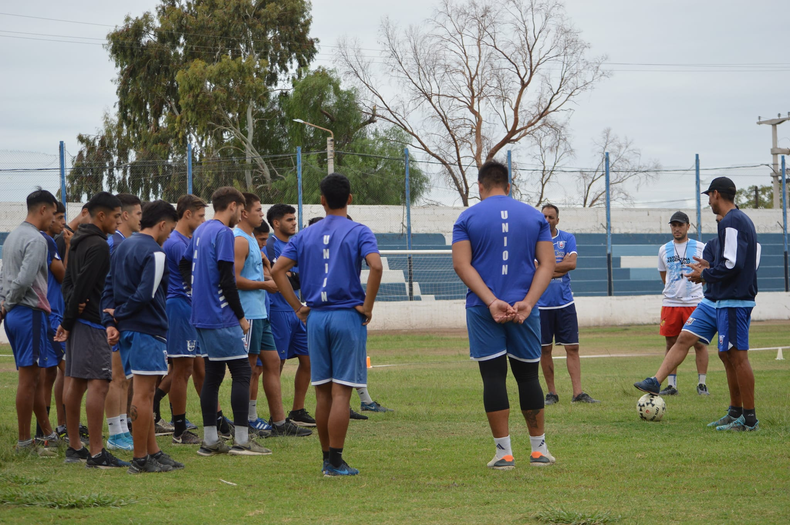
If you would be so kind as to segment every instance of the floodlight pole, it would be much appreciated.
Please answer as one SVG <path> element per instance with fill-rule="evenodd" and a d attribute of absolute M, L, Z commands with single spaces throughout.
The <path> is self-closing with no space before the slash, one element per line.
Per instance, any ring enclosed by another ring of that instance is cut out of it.
<path fill-rule="evenodd" d="M 781 113 L 777 118 L 763 121 L 759 116 L 757 125 L 771 125 L 772 129 L 772 144 L 771 153 L 773 158 L 772 169 L 773 208 L 777 209 L 781 206 L 780 193 L 780 182 L 779 155 L 790 155 L 790 149 L 778 148 L 778 135 L 777 126 L 790 119 L 790 111 L 786 117 L 781 117 Z"/>
<path fill-rule="evenodd" d="M 331 135 L 327 139 L 327 166 L 328 174 L 334 173 L 334 136 L 332 131 L 328 129 L 305 121 L 301 119 L 293 119 L 293 121 L 299 123 L 322 130 L 327 132 Z"/>

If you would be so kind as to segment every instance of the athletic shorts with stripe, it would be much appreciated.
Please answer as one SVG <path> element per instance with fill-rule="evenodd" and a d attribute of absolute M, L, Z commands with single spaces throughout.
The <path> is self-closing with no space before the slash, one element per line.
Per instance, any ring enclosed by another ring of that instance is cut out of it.
<path fill-rule="evenodd" d="M 311 381 L 314 386 L 332 382 L 354 387 L 365 387 L 367 383 L 366 350 L 367 327 L 363 325 L 366 318 L 356 310 L 352 309 L 314 309 L 310 311 L 307 321 L 307 334 L 309 354 L 311 363 Z"/>
<path fill-rule="evenodd" d="M 558 308 L 539 308 L 541 335 L 541 346 L 548 346 L 553 343 L 559 346 L 579 345 L 579 340 L 578 319 L 575 304 L 571 304 Z"/>
<path fill-rule="evenodd" d="M 174 297 L 167 300 L 166 305 L 166 311 L 168 319 L 169 328 L 167 338 L 167 354 L 168 358 L 193 358 L 202 356 L 201 350 L 197 340 L 197 332 L 190 320 L 192 308 L 190 302 L 182 297 Z"/>
<path fill-rule="evenodd" d="M 133 331 L 125 331 L 121 333 L 119 342 L 120 354 L 126 377 L 130 378 L 134 375 L 149 375 L 162 376 L 166 375 L 168 370 L 167 357 L 167 343 L 164 338 Z"/>
<path fill-rule="evenodd" d="M 682 331 L 689 332 L 698 337 L 700 341 L 706 344 L 710 344 L 717 332 L 717 312 L 716 308 L 703 302 L 697 305 L 697 306 L 688 318 L 683 326 Z"/>
<path fill-rule="evenodd" d="M 738 350 L 749 350 L 749 332 L 752 308 L 750 307 L 721 307 L 716 310 L 717 318 L 717 325 L 719 334 L 718 349 L 721 353 L 734 348 Z"/>
<path fill-rule="evenodd" d="M 47 312 L 20 305 L 15 305 L 6 315 L 4 322 L 6 334 L 12 349 L 17 369 L 21 367 L 38 366 L 42 368 L 48 368 L 57 366 L 62 358 L 55 350 L 52 343 L 48 339 L 48 330 L 49 326 Z"/>

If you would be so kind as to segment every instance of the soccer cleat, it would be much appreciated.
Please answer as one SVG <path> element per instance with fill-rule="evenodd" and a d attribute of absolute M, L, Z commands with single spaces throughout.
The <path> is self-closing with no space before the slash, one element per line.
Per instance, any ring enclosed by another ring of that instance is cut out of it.
<path fill-rule="evenodd" d="M 168 466 L 173 470 L 177 470 L 184 469 L 185 465 L 173 459 L 172 457 L 160 450 L 160 451 L 154 454 L 149 457 L 155 459 L 159 463 L 163 465 Z"/>
<path fill-rule="evenodd" d="M 204 442 L 202 442 L 200 447 L 197 452 L 200 456 L 208 457 L 220 454 L 226 454 L 230 451 L 230 447 L 221 439 L 216 443 L 212 445 L 208 445 Z"/>
<path fill-rule="evenodd" d="M 553 456 L 549 453 L 544 454 L 538 451 L 536 451 L 531 453 L 530 458 L 530 466 L 541 467 L 549 466 L 554 464 L 556 460 Z"/>
<path fill-rule="evenodd" d="M 574 403 L 590 403 L 588 404 L 600 403 L 600 401 L 593 398 L 586 393 L 583 392 L 578 395 L 572 398 L 571 402 Z"/>
<path fill-rule="evenodd" d="M 291 422 L 287 417 L 285 421 L 282 425 L 276 425 L 272 424 L 271 437 L 291 436 L 292 437 L 304 437 L 312 435 L 312 431 L 306 428 L 298 426 Z"/>
<path fill-rule="evenodd" d="M 515 461 L 513 455 L 507 455 L 498 459 L 496 456 L 486 465 L 490 468 L 498 470 L 511 470 L 515 468 Z"/>
<path fill-rule="evenodd" d="M 351 476 L 359 474 L 359 470 L 351 467 L 343 460 L 340 467 L 335 467 L 328 462 L 326 463 L 326 467 L 323 472 L 325 477 Z"/>
<path fill-rule="evenodd" d="M 558 394 L 550 392 L 546 394 L 545 402 L 544 403 L 546 406 L 555 404 L 559 403 L 559 398 Z"/>
<path fill-rule="evenodd" d="M 189 431 L 185 431 L 179 436 L 173 436 L 172 440 L 172 444 L 177 445 L 200 445 L 201 441 L 199 437 L 195 434 Z"/>
<path fill-rule="evenodd" d="M 155 459 L 149 455 L 141 465 L 137 460 L 132 460 L 127 472 L 130 474 L 150 473 L 163 472 L 168 472 L 174 470 L 168 465 L 164 465 L 160 463 Z"/>
<path fill-rule="evenodd" d="M 73 449 L 72 447 L 68 447 L 65 454 L 65 459 L 64 463 L 80 463 L 85 462 L 91 457 L 87 447 L 83 446 L 78 450 Z"/>
<path fill-rule="evenodd" d="M 349 416 L 351 420 L 369 420 L 368 416 L 360 414 L 356 412 L 350 407 L 349 406 L 350 410 L 350 416 Z"/>
<path fill-rule="evenodd" d="M 122 434 L 119 434 L 112 436 L 107 440 L 107 449 L 113 450 L 134 451 L 133 443 L 125 439 L 125 436 Z"/>
<path fill-rule="evenodd" d="M 130 463 L 119 459 L 115 457 L 105 449 L 104 449 L 95 457 L 89 457 L 86 462 L 86 468 L 110 469 L 115 468 L 129 467 Z"/>
<path fill-rule="evenodd" d="M 646 393 L 654 395 L 658 395 L 660 390 L 660 384 L 655 377 L 649 377 L 644 380 L 633 384 L 637 389 Z"/>
<path fill-rule="evenodd" d="M 52 458 L 58 455 L 56 452 L 37 445 L 35 439 L 31 443 L 21 446 L 17 444 L 15 447 L 15 453 L 19 456 L 25 456 L 47 458 Z"/>
<path fill-rule="evenodd" d="M 370 402 L 372 403 L 361 403 L 361 411 L 384 412 L 394 412 L 394 410 L 382 406 L 375 401 Z"/>
<path fill-rule="evenodd" d="M 315 419 L 308 413 L 306 409 L 303 408 L 298 410 L 292 411 L 290 412 L 288 417 L 295 425 L 305 427 L 315 427 L 316 423 Z"/>
<path fill-rule="evenodd" d="M 703 396 L 709 396 L 710 394 L 707 388 L 706 384 L 698 384 L 697 387 L 697 391 L 698 395 Z"/>
<path fill-rule="evenodd" d="M 164 436 L 173 434 L 175 428 L 167 422 L 160 418 L 155 424 L 155 436 Z"/>
<path fill-rule="evenodd" d="M 715 427 L 724 426 L 734 422 L 737 418 L 732 417 L 728 412 L 727 414 L 718 420 L 707 424 L 708 427 Z"/>
<path fill-rule="evenodd" d="M 660 391 L 659 394 L 663 396 L 674 396 L 679 395 L 679 392 L 676 387 L 670 385 L 666 388 Z"/>
<path fill-rule="evenodd" d="M 756 422 L 754 426 L 750 426 L 746 425 L 744 416 L 742 414 L 741 416 L 729 423 L 724 425 L 717 426 L 716 429 L 718 431 L 754 431 L 759 430 L 759 422 Z"/>
<path fill-rule="evenodd" d="M 246 444 L 236 444 L 231 447 L 228 453 L 229 455 L 250 456 L 254 456 L 271 455 L 273 451 L 260 445 L 251 437 Z"/>

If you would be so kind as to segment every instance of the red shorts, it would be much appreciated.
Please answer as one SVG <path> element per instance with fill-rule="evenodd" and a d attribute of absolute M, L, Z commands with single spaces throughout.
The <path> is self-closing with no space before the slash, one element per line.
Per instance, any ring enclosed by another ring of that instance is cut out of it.
<path fill-rule="evenodd" d="M 682 307 L 670 307 L 662 306 L 661 312 L 660 335 L 667 337 L 678 337 L 684 325 L 696 308 L 696 306 Z"/>

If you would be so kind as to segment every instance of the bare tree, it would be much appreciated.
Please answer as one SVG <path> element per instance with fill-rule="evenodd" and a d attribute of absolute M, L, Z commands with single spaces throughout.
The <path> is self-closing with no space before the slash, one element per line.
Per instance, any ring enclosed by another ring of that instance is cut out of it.
<path fill-rule="evenodd" d="M 605 206 L 605 163 L 604 158 L 605 152 L 609 152 L 610 160 L 610 198 L 612 202 L 620 202 L 629 203 L 633 202 L 630 189 L 634 184 L 636 188 L 654 179 L 661 168 L 659 161 L 651 160 L 643 163 L 640 149 L 633 146 L 633 141 L 626 137 L 622 139 L 615 135 L 610 128 L 605 128 L 601 134 L 600 139 L 593 141 L 595 155 L 600 161 L 595 169 L 579 171 L 577 182 L 580 198 L 579 204 L 584 207 Z"/>
<path fill-rule="evenodd" d="M 357 42 L 341 40 L 338 61 L 344 74 L 357 84 L 369 112 L 375 107 L 381 120 L 398 126 L 410 136 L 414 148 L 422 151 L 441 165 L 443 174 L 460 196 L 464 207 L 470 203 L 470 181 L 468 175 L 509 145 L 515 144 L 540 130 L 551 118 L 569 110 L 572 101 L 606 75 L 601 66 L 604 57 L 585 58 L 589 46 L 566 18 L 562 2 L 554 0 L 442 0 L 433 17 L 420 26 L 401 30 L 387 18 L 383 19 L 380 30 L 380 43 L 384 48 L 379 59 L 366 56 Z"/>
<path fill-rule="evenodd" d="M 566 161 L 575 155 L 566 135 L 566 124 L 552 124 L 548 123 L 529 136 L 533 144 L 530 154 L 530 160 L 539 166 L 535 169 L 522 169 L 514 164 L 513 169 L 513 195 L 520 200 L 524 200 L 537 207 L 548 201 L 546 195 L 547 190 L 553 183 L 556 175 Z"/>

